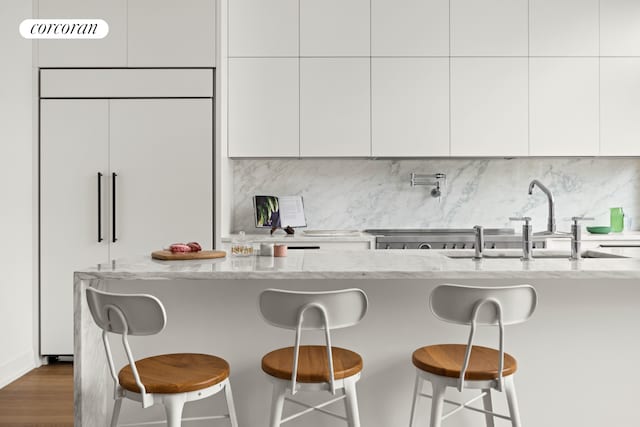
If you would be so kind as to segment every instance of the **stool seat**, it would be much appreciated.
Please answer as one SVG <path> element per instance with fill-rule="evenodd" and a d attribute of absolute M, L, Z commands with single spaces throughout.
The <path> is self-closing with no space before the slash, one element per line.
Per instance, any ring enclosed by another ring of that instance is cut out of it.
<path fill-rule="evenodd" d="M 189 392 L 204 389 L 220 383 L 229 377 L 230 366 L 224 359 L 211 355 L 187 353 L 165 354 L 142 359 L 135 362 L 141 381 L 144 385 L 147 393 L 159 393 L 164 394 Z M 120 370 L 118 377 L 121 386 L 125 389 L 136 393 L 140 392 L 129 364 Z"/>
<path fill-rule="evenodd" d="M 427 346 L 418 349 L 413 353 L 412 360 L 414 365 L 421 370 L 442 376 L 455 378 L 459 378 L 467 346 L 462 344 L 443 344 Z M 498 378 L 498 371 L 499 351 L 491 348 L 473 345 L 468 368 L 465 374 L 465 380 L 492 380 Z M 515 373 L 517 369 L 517 362 L 515 358 L 507 353 L 504 353 L 504 360 L 503 377 L 509 376 Z"/>
<path fill-rule="evenodd" d="M 327 356 L 327 346 L 310 345 L 308 346 L 300 346 L 299 351 L 298 368 L 296 381 L 303 383 L 318 383 L 330 381 Z M 291 380 L 292 376 L 294 350 L 293 346 L 275 350 L 265 355 L 262 360 L 262 368 L 265 373 L 280 379 Z M 335 379 L 343 379 L 359 373 L 363 367 L 363 361 L 359 354 L 349 350 L 338 347 L 331 347 Z"/>

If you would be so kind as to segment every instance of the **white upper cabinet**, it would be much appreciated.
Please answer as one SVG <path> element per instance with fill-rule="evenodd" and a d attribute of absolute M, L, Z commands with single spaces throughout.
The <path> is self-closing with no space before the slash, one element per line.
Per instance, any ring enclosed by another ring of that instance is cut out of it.
<path fill-rule="evenodd" d="M 600 54 L 603 56 L 640 56 L 640 1 L 636 0 L 601 0 L 600 5 Z"/>
<path fill-rule="evenodd" d="M 303 58 L 300 64 L 300 127 L 301 133 L 300 156 L 305 157 L 367 157 L 371 155 L 370 125 L 370 60 L 358 58 Z"/>
<path fill-rule="evenodd" d="M 599 0 L 531 0 L 530 5 L 530 55 L 535 56 L 598 56 Z"/>
<path fill-rule="evenodd" d="M 528 56 L 528 0 L 451 0 L 451 55 L 456 56 Z"/>
<path fill-rule="evenodd" d="M 610 156 L 640 156 L 640 58 L 603 58 L 601 62 L 601 93 L 600 97 L 601 107 L 601 155 Z"/>
<path fill-rule="evenodd" d="M 133 67 L 215 67 L 215 1 L 207 0 L 128 0 L 128 66 Z"/>
<path fill-rule="evenodd" d="M 40 67 L 199 67 L 215 67 L 215 2 L 210 0 L 39 0 L 38 5 L 38 18 L 93 18 L 105 20 L 109 26 L 109 33 L 103 40 L 39 40 L 38 54 Z"/>
<path fill-rule="evenodd" d="M 598 58 L 531 58 L 530 68 L 530 156 L 594 156 L 599 154 L 599 141 Z"/>
<path fill-rule="evenodd" d="M 298 58 L 230 58 L 229 63 L 228 147 L 230 157 L 299 157 L 299 107 Z"/>
<path fill-rule="evenodd" d="M 497 156 L 501 157 L 524 156 L 528 155 L 528 101 L 527 58 L 453 58 L 452 62 L 451 77 L 451 156 Z"/>
<path fill-rule="evenodd" d="M 298 43 L 299 20 L 298 22 L 299 7 L 298 0 L 229 0 L 228 8 L 229 18 L 229 57 L 297 57 L 299 52 Z"/>
<path fill-rule="evenodd" d="M 105 20 L 109 26 L 109 33 L 105 38 L 96 40 L 38 40 L 38 66 L 43 67 L 127 67 L 127 0 L 39 0 L 38 7 L 38 17 L 42 19 L 59 18 L 92 18 Z"/>
<path fill-rule="evenodd" d="M 450 152 L 449 145 L 449 58 L 373 58 L 372 63 L 372 155 L 381 157 L 448 156 Z"/>
<path fill-rule="evenodd" d="M 372 56 L 449 56 L 449 0 L 371 0 L 371 48 Z"/>
<path fill-rule="evenodd" d="M 370 56 L 370 0 L 300 0 L 300 56 Z"/>

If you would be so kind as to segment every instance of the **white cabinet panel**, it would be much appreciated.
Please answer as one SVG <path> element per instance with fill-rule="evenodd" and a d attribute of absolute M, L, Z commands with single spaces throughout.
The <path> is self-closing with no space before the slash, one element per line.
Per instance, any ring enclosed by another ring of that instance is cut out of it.
<path fill-rule="evenodd" d="M 298 40 L 299 30 L 298 25 L 299 7 L 298 0 L 229 0 L 229 56 L 246 56 L 267 57 L 298 56 Z"/>
<path fill-rule="evenodd" d="M 603 56 L 640 56 L 640 1 L 636 0 L 601 0 L 600 9 L 600 37 L 601 49 L 600 54 Z"/>
<path fill-rule="evenodd" d="M 601 106 L 600 110 L 601 114 L 601 155 L 622 156 L 640 156 L 640 58 L 602 58 L 601 63 L 601 81 L 600 85 L 601 91 L 600 98 Z"/>
<path fill-rule="evenodd" d="M 531 0 L 530 17 L 531 30 L 530 47 L 531 56 L 598 56 L 599 0 Z"/>
<path fill-rule="evenodd" d="M 215 1 L 207 0 L 128 0 L 128 67 L 215 67 Z"/>
<path fill-rule="evenodd" d="M 107 204 L 108 144 L 108 100 L 42 100 L 41 105 L 41 172 L 40 183 L 41 259 L 40 263 L 41 285 L 40 289 L 41 301 L 40 317 L 41 339 L 41 353 L 45 355 L 73 354 L 73 270 L 109 261 Z M 101 181 L 102 194 L 100 220 L 98 206 L 98 172 L 103 174 Z M 98 242 L 99 230 L 104 238 L 103 242 Z"/>
<path fill-rule="evenodd" d="M 301 59 L 300 86 L 300 127 L 301 132 L 300 155 L 304 157 L 362 157 L 371 155 L 370 134 L 370 59 L 323 59 Z"/>
<path fill-rule="evenodd" d="M 454 58 L 452 60 L 451 79 L 451 156 L 526 156 L 528 152 L 528 99 L 527 58 Z"/>
<path fill-rule="evenodd" d="M 182 97 L 213 97 L 214 91 L 214 78 L 213 69 L 137 69 L 117 68 L 119 69 L 43 69 L 40 76 L 41 91 L 40 96 L 44 98 L 98 98 L 165 97 L 169 98 Z"/>
<path fill-rule="evenodd" d="M 449 0 L 371 0 L 371 42 L 372 56 L 449 56 Z"/>
<path fill-rule="evenodd" d="M 212 248 L 213 213 L 212 186 L 212 99 L 146 99 L 142 100 L 110 100 L 110 158 L 111 172 L 118 174 L 115 197 L 116 205 L 115 220 L 117 241 L 111 244 L 111 258 L 115 259 L 130 256 L 149 253 L 173 242 L 186 241 L 198 241 L 205 248 Z"/>
<path fill-rule="evenodd" d="M 229 63 L 229 102 L 228 133 L 229 157 L 299 157 L 299 60 L 288 58 L 230 58 Z"/>
<path fill-rule="evenodd" d="M 422 156 L 449 156 L 449 60 L 445 58 L 374 58 L 372 62 L 372 156 L 397 156 L 401 157 Z"/>
<path fill-rule="evenodd" d="M 451 0 L 451 55 L 456 56 L 526 56 L 528 52 L 528 0 Z"/>
<path fill-rule="evenodd" d="M 105 38 L 97 40 L 38 40 L 39 67 L 127 67 L 127 0 L 39 0 L 38 11 L 38 16 L 43 19 L 56 18 L 92 18 L 105 20 L 109 26 L 109 33 Z"/>
<path fill-rule="evenodd" d="M 532 58 L 530 64 L 530 156 L 588 156 L 599 155 L 598 123 L 599 119 L 598 80 L 598 58 Z"/>
<path fill-rule="evenodd" d="M 370 56 L 370 0 L 300 0 L 300 56 Z"/>

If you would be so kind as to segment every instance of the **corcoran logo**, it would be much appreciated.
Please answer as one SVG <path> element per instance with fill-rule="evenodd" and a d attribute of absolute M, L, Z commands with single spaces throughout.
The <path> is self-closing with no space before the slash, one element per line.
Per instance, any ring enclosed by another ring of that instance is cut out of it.
<path fill-rule="evenodd" d="M 22 21 L 19 27 L 20 34 L 27 39 L 101 39 L 108 35 L 109 29 L 108 23 L 101 19 L 27 19 Z"/>

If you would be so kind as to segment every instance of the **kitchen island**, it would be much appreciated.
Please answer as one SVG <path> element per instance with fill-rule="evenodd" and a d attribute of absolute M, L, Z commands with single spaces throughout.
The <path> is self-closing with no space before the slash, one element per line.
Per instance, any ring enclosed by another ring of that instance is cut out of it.
<path fill-rule="evenodd" d="M 530 426 L 637 426 L 634 408 L 640 374 L 634 367 L 640 347 L 637 339 L 640 322 L 640 258 L 593 258 L 576 261 L 558 258 L 544 258 L 525 263 L 516 258 L 487 258 L 481 261 L 449 257 L 446 251 L 393 250 L 385 251 L 292 251 L 287 258 L 250 257 L 215 260 L 168 262 L 142 257 L 97 266 L 75 273 L 75 386 L 76 426 L 106 426 L 112 403 L 112 385 L 98 329 L 93 323 L 85 299 L 85 288 L 91 286 L 116 292 L 150 293 L 164 301 L 168 316 L 167 329 L 157 336 L 131 339 L 135 358 L 170 352 L 205 352 L 223 357 L 231 364 L 231 380 L 240 426 L 253 427 L 266 426 L 272 386 L 260 371 L 260 357 L 272 349 L 293 344 L 293 334 L 264 324 L 257 311 L 257 297 L 262 290 L 270 287 L 305 290 L 319 290 L 358 287 L 368 293 L 370 311 L 359 326 L 334 332 L 334 345 L 350 348 L 364 356 L 364 371 L 358 387 L 362 426 L 385 427 L 408 425 L 414 372 L 410 357 L 413 350 L 428 343 L 465 342 L 468 329 L 438 321 L 428 312 L 427 299 L 432 289 L 442 282 L 478 285 L 532 284 L 539 293 L 539 308 L 529 322 L 506 329 L 506 349 L 519 360 L 519 370 L 515 377 L 523 423 Z M 163 409 L 145 410 L 130 402 L 122 407 L 121 423 L 162 419 Z M 185 406 L 185 414 L 198 417 L 223 407 L 221 400 L 206 400 Z M 446 420 L 450 427 L 483 425 L 484 416 L 468 411 Z M 312 414 L 289 425 L 312 427 L 342 425 L 334 420 Z M 482 329 L 478 335 L 477 344 L 497 345 L 497 331 Z M 494 393 L 494 407 L 500 412 L 506 412 L 503 396 Z M 426 422 L 428 404 L 424 401 L 418 411 Z M 600 255 L 639 255 L 618 250 L 618 254 L 604 252 Z M 122 354 L 115 360 L 118 368 L 125 364 Z"/>

